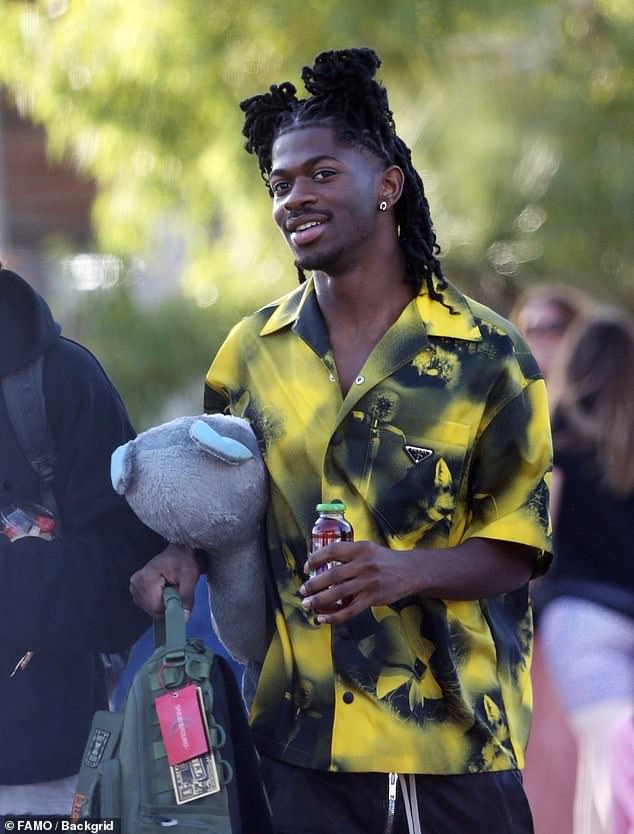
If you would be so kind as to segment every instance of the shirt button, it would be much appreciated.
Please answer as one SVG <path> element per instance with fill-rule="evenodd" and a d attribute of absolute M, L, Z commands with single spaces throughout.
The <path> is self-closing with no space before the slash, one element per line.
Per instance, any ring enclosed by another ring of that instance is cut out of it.
<path fill-rule="evenodd" d="M 349 691 L 345 691 L 347 692 L 344 692 L 342 698 L 345 704 L 350 704 L 353 702 L 354 698 L 354 694 Z"/>
<path fill-rule="evenodd" d="M 364 384 L 365 380 L 364 376 L 360 375 L 355 379 L 355 383 L 358 385 Z"/>
<path fill-rule="evenodd" d="M 332 383 L 336 382 L 336 379 L 334 375 L 333 374 L 329 374 L 329 381 Z"/>
<path fill-rule="evenodd" d="M 338 637 L 344 640 L 348 640 L 351 635 L 350 629 L 346 626 L 342 626 L 337 629 L 336 633 Z"/>

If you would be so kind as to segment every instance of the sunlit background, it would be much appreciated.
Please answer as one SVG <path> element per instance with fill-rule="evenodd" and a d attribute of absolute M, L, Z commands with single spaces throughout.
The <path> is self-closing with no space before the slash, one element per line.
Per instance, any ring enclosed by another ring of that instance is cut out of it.
<path fill-rule="evenodd" d="M 0 80 L 4 91 L 0 122 L 0 258 L 44 290 L 67 333 L 92 346 L 116 381 L 139 429 L 177 414 L 201 410 L 202 377 L 216 348 L 236 318 L 294 287 L 297 278 L 288 252 L 270 220 L 270 204 L 255 162 L 242 148 L 240 99 L 287 79 L 299 85 L 299 70 L 323 49 L 362 45 L 373 46 L 384 61 L 379 73 L 389 91 L 398 131 L 412 148 L 414 161 L 424 180 L 448 277 L 462 289 L 505 314 L 520 290 L 535 281 L 554 280 L 577 284 L 600 298 L 634 308 L 633 137 L 634 133 L 634 4 L 629 0 L 563 0 L 556 2 L 501 0 L 319 0 L 263 0 L 256 4 L 232 0 L 51 0 L 35 3 L 0 1 Z"/>
<path fill-rule="evenodd" d="M 634 309 L 634 1 L 630 0 L 263 0 L 57 0 L 38 2 L 0 1 L 0 259 L 43 291 L 67 333 L 93 348 L 117 384 L 139 430 L 180 414 L 201 412 L 203 379 L 210 360 L 232 324 L 241 316 L 296 286 L 296 275 L 290 255 L 271 221 L 269 200 L 254 159 L 242 150 L 240 100 L 287 79 L 299 85 L 300 68 L 324 49 L 368 45 L 384 59 L 379 75 L 388 88 L 398 130 L 412 149 L 414 161 L 424 180 L 448 278 L 462 289 L 505 315 L 520 291 L 536 282 L 555 281 L 577 285 L 599 300 Z M 542 685 L 542 731 L 525 776 L 538 834 L 570 834 L 573 757 L 554 698 Z"/>

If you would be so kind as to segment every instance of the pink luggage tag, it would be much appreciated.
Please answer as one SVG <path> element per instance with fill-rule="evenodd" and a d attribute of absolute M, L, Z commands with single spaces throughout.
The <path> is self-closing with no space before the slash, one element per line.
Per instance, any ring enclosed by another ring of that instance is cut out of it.
<path fill-rule="evenodd" d="M 192 684 L 188 684 L 180 689 L 169 691 L 155 699 L 155 704 L 169 765 L 174 766 L 209 752 L 210 748 L 207 731 L 201 710 L 198 687 Z"/>

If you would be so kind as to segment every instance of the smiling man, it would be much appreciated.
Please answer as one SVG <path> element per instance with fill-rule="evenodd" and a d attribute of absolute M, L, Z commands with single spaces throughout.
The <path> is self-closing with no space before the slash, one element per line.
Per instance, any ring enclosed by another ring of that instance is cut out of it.
<path fill-rule="evenodd" d="M 287 241 L 300 276 L 300 288 L 238 323 L 216 356 L 206 379 L 205 408 L 247 417 L 259 437 L 272 483 L 266 529 L 271 580 L 269 646 L 250 713 L 278 834 L 335 834 L 530 832 L 533 824 L 519 776 L 532 713 L 529 671 L 532 637 L 527 581 L 550 561 L 546 482 L 551 468 L 551 447 L 544 385 L 534 360 L 511 325 L 449 284 L 444 275 L 422 182 L 395 127 L 385 90 L 374 78 L 379 61 L 371 49 L 324 52 L 301 74 L 309 96 L 300 100 L 289 81 L 244 101 L 246 149 L 255 155 L 272 198 L 274 220 Z M 159 608 L 160 572 L 189 592 L 192 557 L 169 550 L 133 580 L 136 598 L 151 611 Z M 343 499 L 357 541 L 334 544 L 311 555 L 305 546 L 318 502 Z M 308 576 L 327 562 L 340 563 L 326 573 Z M 333 611 L 333 602 L 349 598 L 350 603 Z"/>

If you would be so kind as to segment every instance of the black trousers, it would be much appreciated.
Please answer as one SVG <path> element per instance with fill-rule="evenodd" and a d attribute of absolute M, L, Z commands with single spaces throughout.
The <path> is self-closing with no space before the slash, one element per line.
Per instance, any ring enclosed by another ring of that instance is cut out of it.
<path fill-rule="evenodd" d="M 388 774 L 331 773 L 300 768 L 262 757 L 262 773 L 272 807 L 275 834 L 408 834 L 407 814 L 400 784 L 398 788 L 395 812 L 391 824 L 388 803 Z M 417 804 L 422 834 L 534 834 L 531 814 L 519 771 L 442 776 L 417 775 L 415 779 Z"/>

